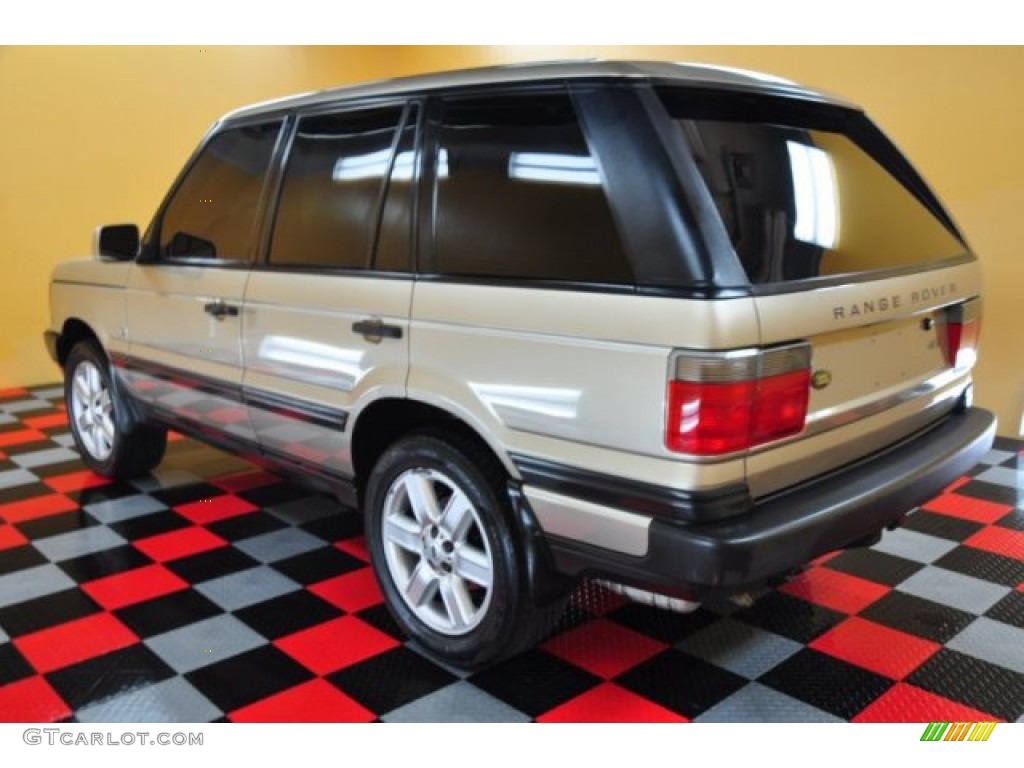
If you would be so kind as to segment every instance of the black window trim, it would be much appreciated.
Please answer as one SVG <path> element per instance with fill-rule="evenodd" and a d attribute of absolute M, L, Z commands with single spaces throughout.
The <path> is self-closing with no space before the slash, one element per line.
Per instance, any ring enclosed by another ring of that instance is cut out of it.
<path fill-rule="evenodd" d="M 186 266 L 229 269 L 249 269 L 258 258 L 266 210 L 270 200 L 271 185 L 278 166 L 279 155 L 284 145 L 284 140 L 290 129 L 288 112 L 274 111 L 239 119 L 224 120 L 214 124 L 204 135 L 162 199 L 145 232 L 136 263 L 142 265 L 165 266 Z M 159 239 L 165 213 L 181 186 L 209 145 L 217 136 L 234 129 L 272 124 L 279 123 L 278 133 L 264 178 L 254 222 L 256 233 L 253 250 L 247 259 L 222 259 L 202 257 L 186 257 L 166 258 L 159 253 Z"/>
<path fill-rule="evenodd" d="M 300 274 L 326 274 L 338 276 L 406 280 L 415 279 L 417 271 L 416 226 L 416 214 L 419 184 L 422 172 L 423 97 L 417 94 L 402 94 L 385 97 L 374 97 L 319 104 L 291 112 L 285 139 L 273 164 L 268 202 L 263 212 L 259 245 L 251 268 L 258 271 Z M 341 114 L 389 107 L 401 107 L 402 111 L 391 149 L 386 178 L 376 204 L 376 222 L 366 268 L 309 264 L 275 264 L 270 261 L 270 250 L 286 171 L 301 118 Z M 400 144 L 403 133 L 409 124 L 410 114 L 416 117 L 412 187 L 412 200 L 409 271 L 378 270 L 375 265 L 377 248 L 383 212 L 397 148 Z"/>

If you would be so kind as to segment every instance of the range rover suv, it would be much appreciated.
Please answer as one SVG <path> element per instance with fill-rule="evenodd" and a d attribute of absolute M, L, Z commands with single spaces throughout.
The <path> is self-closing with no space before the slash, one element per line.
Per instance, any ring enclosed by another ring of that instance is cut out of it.
<path fill-rule="evenodd" d="M 979 265 L 953 221 L 905 158 L 857 106 L 777 80 L 708 67 L 652 63 L 581 62 L 484 69 L 396 80 L 294 97 L 233 111 L 211 128 L 141 236 L 134 224 L 99 228 L 92 259 L 61 264 L 53 271 L 48 348 L 65 373 L 67 409 L 78 450 L 94 472 L 118 478 L 146 472 L 162 459 L 167 429 L 180 431 L 329 492 L 362 511 L 373 566 L 395 620 L 427 651 L 468 669 L 509 656 L 537 641 L 583 577 L 653 604 L 686 611 L 712 596 L 742 593 L 834 549 L 867 544 L 973 465 L 994 439 L 994 416 L 971 405 L 971 377 L 980 320 Z"/>

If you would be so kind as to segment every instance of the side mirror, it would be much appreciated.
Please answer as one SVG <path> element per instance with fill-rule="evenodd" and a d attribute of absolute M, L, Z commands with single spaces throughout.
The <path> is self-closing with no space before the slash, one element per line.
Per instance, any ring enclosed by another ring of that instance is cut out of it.
<path fill-rule="evenodd" d="M 134 260 L 139 252 L 140 244 L 140 233 L 138 227 L 134 224 L 103 225 L 96 230 L 94 238 L 94 255 L 101 260 L 130 261 Z"/>

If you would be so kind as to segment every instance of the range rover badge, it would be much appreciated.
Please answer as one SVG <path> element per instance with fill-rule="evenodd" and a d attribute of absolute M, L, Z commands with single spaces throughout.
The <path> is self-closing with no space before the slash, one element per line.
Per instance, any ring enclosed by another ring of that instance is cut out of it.
<path fill-rule="evenodd" d="M 814 389 L 819 390 L 823 389 L 830 385 L 832 381 L 832 374 L 828 370 L 820 369 L 813 372 L 811 379 L 811 384 Z"/>

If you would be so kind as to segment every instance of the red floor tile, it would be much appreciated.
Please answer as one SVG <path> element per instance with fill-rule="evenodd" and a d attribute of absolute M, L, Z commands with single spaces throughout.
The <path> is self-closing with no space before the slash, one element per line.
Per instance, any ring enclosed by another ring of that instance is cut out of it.
<path fill-rule="evenodd" d="M 940 649 L 941 645 L 853 616 L 822 635 L 809 644 L 811 648 L 896 680 L 904 678 Z"/>
<path fill-rule="evenodd" d="M 61 494 L 49 494 L 0 505 L 0 519 L 12 524 L 37 519 L 78 509 L 78 505 L 68 497 Z"/>
<path fill-rule="evenodd" d="M 66 413 L 61 412 L 43 416 L 29 417 L 24 419 L 24 424 L 34 430 L 40 430 L 67 425 L 67 417 Z"/>
<path fill-rule="evenodd" d="M 143 539 L 134 542 L 135 547 L 152 559 L 158 562 L 166 562 L 218 548 L 228 543 L 223 539 L 202 527 L 190 527 Z"/>
<path fill-rule="evenodd" d="M 378 630 L 355 616 L 344 616 L 276 640 L 274 645 L 318 675 L 324 675 L 401 645 L 398 641 Z"/>
<path fill-rule="evenodd" d="M 0 550 L 7 549 L 25 544 L 27 540 L 18 530 L 7 524 L 0 523 Z"/>
<path fill-rule="evenodd" d="M 73 712 L 70 708 L 41 676 L 28 678 L 0 687 L 0 723 L 45 723 L 58 721 L 69 717 Z"/>
<path fill-rule="evenodd" d="M 375 715 L 323 679 L 315 679 L 229 713 L 229 719 L 234 722 L 268 722 L 289 723 L 312 722 L 369 722 L 375 720 Z"/>
<path fill-rule="evenodd" d="M 103 486 L 113 482 L 110 478 L 103 477 L 89 470 L 83 470 L 75 472 L 47 478 L 42 481 L 54 490 L 62 493 Z"/>
<path fill-rule="evenodd" d="M 592 673 L 608 679 L 620 674 L 664 650 L 668 646 L 649 637 L 605 619 L 598 619 L 556 636 L 542 646 L 545 650 Z"/>
<path fill-rule="evenodd" d="M 38 672 L 45 673 L 134 644 L 139 638 L 110 614 L 100 613 L 78 619 L 17 638 L 12 641 L 17 649 Z"/>
<path fill-rule="evenodd" d="M 222 408 L 217 409 L 208 413 L 207 418 L 222 424 L 233 424 L 247 420 L 248 416 L 244 408 L 227 406 Z"/>
<path fill-rule="evenodd" d="M 130 605 L 162 596 L 187 588 L 189 584 L 162 565 L 155 564 L 116 574 L 83 584 L 81 589 L 105 609 L 111 611 Z"/>
<path fill-rule="evenodd" d="M 177 432 L 172 431 L 168 431 L 167 438 L 169 442 L 176 442 L 187 439 L 185 436 Z"/>
<path fill-rule="evenodd" d="M 0 399 L 11 399 L 25 396 L 29 394 L 29 390 L 22 387 L 12 387 L 10 388 L 0 389 Z"/>
<path fill-rule="evenodd" d="M 366 567 L 311 585 L 309 591 L 326 601 L 348 612 L 356 612 L 383 602 L 383 597 L 371 567 Z"/>
<path fill-rule="evenodd" d="M 1000 720 L 993 716 L 923 690 L 907 683 L 899 682 L 873 702 L 853 718 L 851 722 L 909 722 L 926 723 L 934 721 L 960 722 L 964 721 L 971 722 Z"/>
<path fill-rule="evenodd" d="M 675 713 L 609 682 L 605 682 L 577 697 L 536 718 L 539 723 L 681 723 L 690 722 L 683 716 Z"/>
<path fill-rule="evenodd" d="M 212 484 L 232 494 L 281 482 L 277 476 L 261 470 L 232 473 L 211 479 Z"/>
<path fill-rule="evenodd" d="M 1024 533 L 995 526 L 982 529 L 966 540 L 963 544 L 997 554 L 1024 561 Z"/>
<path fill-rule="evenodd" d="M 996 521 L 1010 512 L 1013 508 L 1007 505 L 957 494 L 943 494 L 921 506 L 928 511 L 947 515 L 979 523 L 990 524 Z"/>
<path fill-rule="evenodd" d="M 860 611 L 889 592 L 891 588 L 858 577 L 821 567 L 815 567 L 802 573 L 780 587 L 779 591 L 825 607 L 851 614 Z"/>
<path fill-rule="evenodd" d="M 0 447 L 5 447 L 25 444 L 25 443 L 48 440 L 48 436 L 44 433 L 34 429 L 26 429 L 0 433 Z"/>
<path fill-rule="evenodd" d="M 334 543 L 336 548 L 362 560 L 365 562 L 371 561 L 369 555 L 364 537 L 358 536 Z"/>
<path fill-rule="evenodd" d="M 257 507 L 241 498 L 230 494 L 201 500 L 174 507 L 176 512 L 196 524 L 203 525 L 256 511 Z"/>

